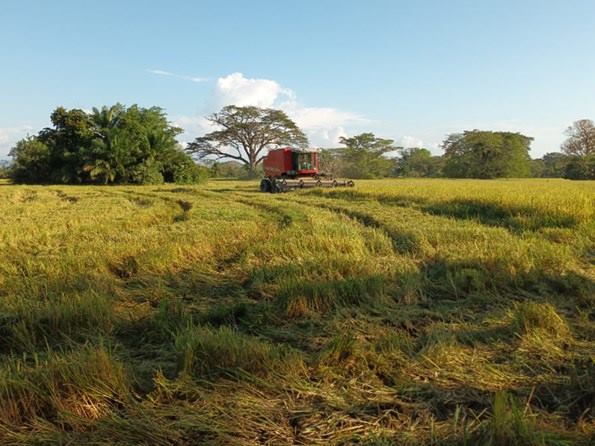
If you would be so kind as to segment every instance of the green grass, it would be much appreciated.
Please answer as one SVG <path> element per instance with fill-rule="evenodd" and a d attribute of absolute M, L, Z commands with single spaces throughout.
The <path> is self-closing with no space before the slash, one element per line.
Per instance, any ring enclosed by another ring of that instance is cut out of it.
<path fill-rule="evenodd" d="M 0 186 L 0 444 L 172 444 L 467 445 L 589 445 L 595 440 L 595 183 L 554 180 L 360 180 L 354 189 L 307 190 L 278 195 L 258 194 L 256 182 L 214 181 L 204 186 L 76 187 Z"/>

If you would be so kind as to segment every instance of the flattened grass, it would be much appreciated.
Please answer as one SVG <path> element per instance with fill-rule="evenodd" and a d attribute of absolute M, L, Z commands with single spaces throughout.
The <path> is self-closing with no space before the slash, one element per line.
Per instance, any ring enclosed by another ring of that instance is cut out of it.
<path fill-rule="evenodd" d="M 205 187 L 68 187 L 2 186 L 0 196 L 0 438 L 2 444 L 395 444 L 588 445 L 594 437 L 595 366 L 593 253 L 595 249 L 594 183 L 540 180 L 473 181 L 423 180 L 359 181 L 354 189 L 309 190 L 277 195 L 258 194 L 256 183 L 213 181 Z"/>

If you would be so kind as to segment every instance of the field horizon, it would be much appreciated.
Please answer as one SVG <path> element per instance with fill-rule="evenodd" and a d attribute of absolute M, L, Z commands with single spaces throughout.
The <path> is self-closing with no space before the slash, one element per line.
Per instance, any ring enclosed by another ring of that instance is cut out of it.
<path fill-rule="evenodd" d="M 0 444 L 244 445 L 591 445 L 595 439 L 595 182 L 552 179 L 455 180 L 447 179 L 357 180 L 354 188 L 311 189 L 281 194 L 258 193 L 258 181 L 212 180 L 203 185 L 89 186 L 37 186 L 0 183 Z"/>

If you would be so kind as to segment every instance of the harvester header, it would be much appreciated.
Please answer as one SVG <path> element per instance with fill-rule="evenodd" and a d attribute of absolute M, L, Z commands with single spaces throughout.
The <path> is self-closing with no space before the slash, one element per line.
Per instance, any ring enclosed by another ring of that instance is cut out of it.
<path fill-rule="evenodd" d="M 354 185 L 354 182 L 350 180 L 339 180 L 330 175 L 319 170 L 319 152 L 315 150 L 305 150 L 287 147 L 269 151 L 263 162 L 264 172 L 265 178 L 263 178 L 260 184 L 260 191 L 274 193 L 287 191 L 292 189 L 318 187 L 350 187 Z"/>

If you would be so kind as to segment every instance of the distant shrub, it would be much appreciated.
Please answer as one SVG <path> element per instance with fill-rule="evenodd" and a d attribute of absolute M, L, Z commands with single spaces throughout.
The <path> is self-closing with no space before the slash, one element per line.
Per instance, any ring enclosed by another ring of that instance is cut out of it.
<path fill-rule="evenodd" d="M 595 180 L 595 155 L 587 155 L 585 156 L 579 156 L 571 157 L 570 160 L 566 166 L 564 177 L 569 179 L 578 180 Z"/>
<path fill-rule="evenodd" d="M 186 153 L 181 150 L 176 149 L 169 154 L 162 170 L 162 174 L 165 182 L 180 184 L 196 184 L 205 181 L 209 176 L 209 170 L 207 167 L 197 165 Z"/>

